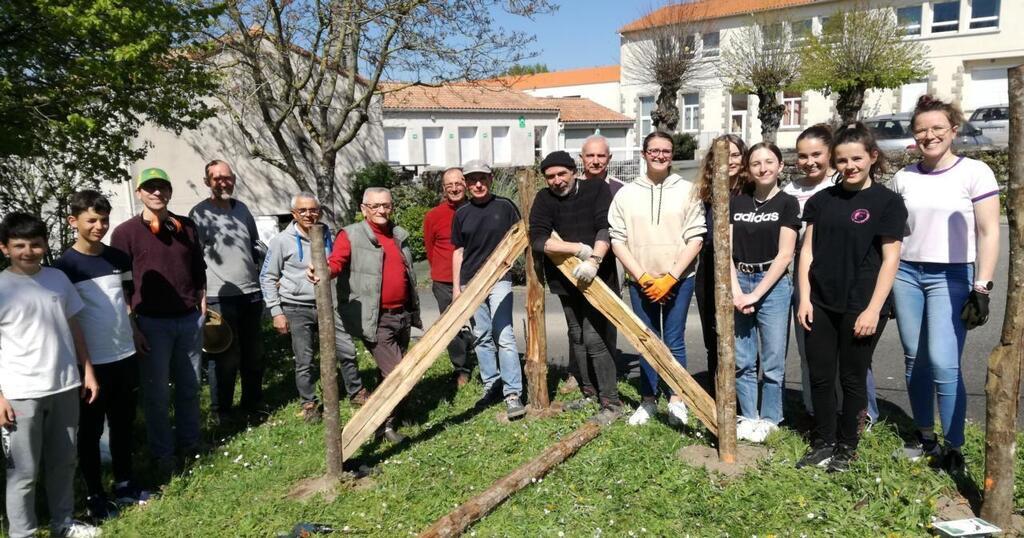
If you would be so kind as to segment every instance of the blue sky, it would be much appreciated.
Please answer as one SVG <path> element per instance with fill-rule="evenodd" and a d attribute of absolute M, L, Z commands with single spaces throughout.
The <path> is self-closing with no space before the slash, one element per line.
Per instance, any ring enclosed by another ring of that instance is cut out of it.
<path fill-rule="evenodd" d="M 537 36 L 533 47 L 539 54 L 531 63 L 545 63 L 550 70 L 557 70 L 615 64 L 619 63 L 619 43 L 618 28 L 641 16 L 643 12 L 651 8 L 648 2 L 633 0 L 566 0 L 558 3 L 562 7 L 553 14 L 537 16 L 534 21 L 502 12 L 496 15 L 496 22 L 509 30 L 526 32 Z"/>

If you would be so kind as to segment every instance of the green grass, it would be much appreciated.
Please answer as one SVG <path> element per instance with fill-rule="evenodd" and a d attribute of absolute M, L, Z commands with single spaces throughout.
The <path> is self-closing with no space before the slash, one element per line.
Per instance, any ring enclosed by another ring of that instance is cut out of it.
<path fill-rule="evenodd" d="M 661 423 L 633 429 L 620 420 L 543 479 L 513 496 L 467 532 L 476 536 L 749 536 L 758 535 L 918 536 L 926 534 L 937 497 L 955 490 L 948 476 L 889 456 L 902 443 L 893 424 L 881 423 L 865 436 L 852 471 L 838 476 L 792 467 L 807 445 L 797 433 L 784 429 L 769 438 L 770 458 L 743 476 L 728 480 L 681 463 L 675 453 L 686 444 L 707 444 L 707 434 L 700 427 L 685 436 Z M 549 419 L 502 424 L 496 420 L 498 406 L 475 415 L 471 408 L 481 389 L 476 382 L 455 394 L 447 360 L 438 360 L 403 407 L 403 430 L 411 439 L 401 446 L 372 442 L 362 448 L 356 459 L 377 468 L 370 487 L 344 490 L 331 502 L 319 496 L 304 502 L 288 500 L 285 496 L 297 481 L 324 473 L 323 427 L 303 424 L 294 401 L 279 408 L 265 423 L 228 438 L 170 483 L 159 500 L 104 524 L 105 536 L 271 536 L 301 521 L 327 523 L 348 534 L 374 536 L 413 535 L 582 424 L 589 415 L 583 410 Z M 981 483 L 982 431 L 970 425 L 966 454 L 974 481 Z M 285 393 L 293 395 L 287 351 L 279 345 L 272 348 L 273 369 Z M 623 395 L 636 400 L 636 390 L 622 382 Z M 363 351 L 360 358 L 365 375 L 372 364 Z M 351 407 L 342 403 L 343 420 L 351 417 Z M 1018 473 L 1024 470 L 1024 458 L 1019 458 Z M 1024 505 L 1018 493 L 1017 507 Z"/>

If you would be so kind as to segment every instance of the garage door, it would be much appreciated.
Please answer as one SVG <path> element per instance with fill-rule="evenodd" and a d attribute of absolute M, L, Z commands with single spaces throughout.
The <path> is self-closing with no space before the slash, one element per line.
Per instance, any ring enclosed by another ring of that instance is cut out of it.
<path fill-rule="evenodd" d="M 965 111 L 971 111 L 983 106 L 1008 103 L 1008 93 L 1007 72 L 1006 68 L 991 68 L 989 69 L 977 69 L 970 72 L 971 77 L 965 101 Z"/>

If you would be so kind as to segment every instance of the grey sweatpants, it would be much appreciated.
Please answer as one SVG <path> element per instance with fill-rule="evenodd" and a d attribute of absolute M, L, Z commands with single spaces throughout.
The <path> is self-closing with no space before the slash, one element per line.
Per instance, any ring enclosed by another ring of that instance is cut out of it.
<path fill-rule="evenodd" d="M 282 304 L 282 309 L 290 327 L 292 346 L 296 364 L 295 371 L 296 386 L 302 403 L 317 401 L 316 390 L 316 383 L 319 377 L 319 368 L 313 366 L 314 356 L 320 350 L 316 347 L 319 340 L 319 328 L 316 307 L 287 304 Z M 351 336 L 344 329 L 335 308 L 334 324 L 335 322 L 336 359 L 346 393 L 351 397 L 363 388 L 356 360 L 356 348 Z"/>
<path fill-rule="evenodd" d="M 42 466 L 46 468 L 44 475 L 52 528 L 59 529 L 71 521 L 74 505 L 73 482 L 76 465 L 76 441 L 79 416 L 79 392 L 77 388 L 34 399 L 9 399 L 17 420 L 13 428 L 2 428 L 3 447 L 6 460 L 6 512 L 10 523 L 9 536 L 15 538 L 35 536 L 38 525 L 35 510 L 36 479 Z"/>

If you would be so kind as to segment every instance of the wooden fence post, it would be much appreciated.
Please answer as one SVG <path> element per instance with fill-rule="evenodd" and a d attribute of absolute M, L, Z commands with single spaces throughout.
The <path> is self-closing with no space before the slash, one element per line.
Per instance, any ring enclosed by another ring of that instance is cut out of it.
<path fill-rule="evenodd" d="M 339 393 L 337 378 L 337 364 L 333 298 L 331 290 L 331 281 L 324 241 L 325 226 L 319 223 L 312 226 L 310 233 L 312 262 L 316 272 L 321 278 L 315 286 L 315 290 L 320 348 L 321 387 L 323 395 L 327 475 L 337 480 L 342 475 L 343 457 L 341 446 L 341 435 Z"/>
<path fill-rule="evenodd" d="M 1007 531 L 1011 528 L 1014 500 L 1016 422 L 1020 397 L 1021 370 L 1024 359 L 1024 65 L 1008 69 L 1009 95 L 1009 170 L 1007 208 L 1009 227 L 1009 276 L 1007 280 L 1007 300 L 1000 342 L 990 354 L 986 387 L 986 425 L 984 494 L 980 516 Z"/>
<path fill-rule="evenodd" d="M 736 421 L 734 311 L 731 290 L 731 244 L 729 230 L 729 189 L 728 158 L 730 150 L 728 141 L 720 138 L 714 144 L 715 171 L 712 188 L 712 205 L 714 229 L 708 231 L 714 242 L 714 291 L 718 365 L 715 373 L 716 403 L 718 426 L 718 448 L 720 461 L 726 463 L 736 463 Z"/>
<path fill-rule="evenodd" d="M 535 409 L 547 409 L 550 405 L 547 383 L 547 350 L 546 339 L 544 289 L 541 279 L 542 267 L 542 260 L 535 258 L 528 243 L 525 252 L 525 266 L 527 289 L 525 309 L 527 318 L 525 369 L 527 381 L 529 405 Z M 534 170 L 521 170 L 517 175 L 520 204 L 523 222 L 528 223 L 531 208 L 536 192 L 535 182 L 536 176 Z M 529 234 L 528 224 L 525 233 Z"/>

